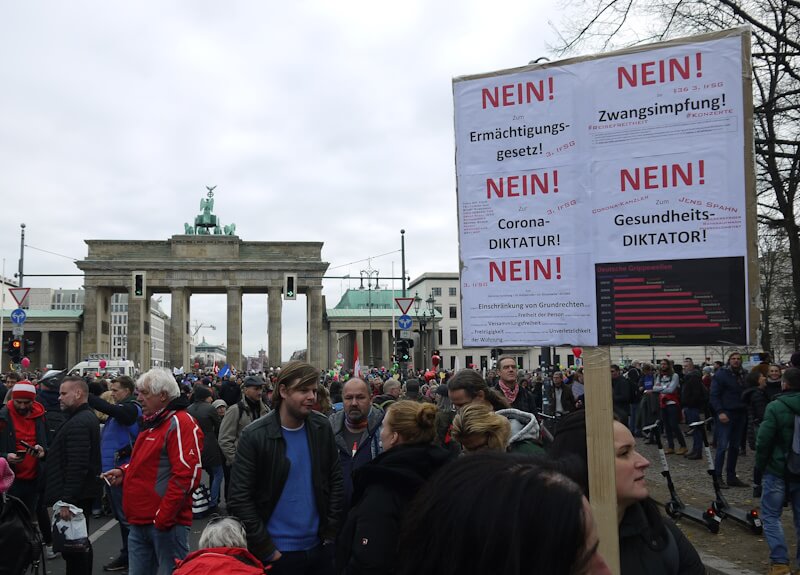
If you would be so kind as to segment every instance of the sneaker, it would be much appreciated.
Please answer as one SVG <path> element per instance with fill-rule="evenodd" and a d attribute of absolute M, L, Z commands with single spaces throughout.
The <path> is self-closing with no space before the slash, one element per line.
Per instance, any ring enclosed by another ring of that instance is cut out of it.
<path fill-rule="evenodd" d="M 732 477 L 734 478 L 728 478 L 727 483 L 729 487 L 740 487 L 742 488 L 749 487 L 751 486 L 747 483 L 741 480 L 737 477 Z"/>
<path fill-rule="evenodd" d="M 667 454 L 674 454 L 675 452 L 673 448 L 670 448 L 668 447 L 664 449 L 664 453 Z"/>
<path fill-rule="evenodd" d="M 113 560 L 109 563 L 103 566 L 103 571 L 126 571 L 128 568 L 128 559 L 120 556 Z"/>
<path fill-rule="evenodd" d="M 52 545 L 47 545 L 45 548 L 45 555 L 46 559 L 51 560 L 55 559 L 60 553 L 58 552 L 54 552 Z"/>
<path fill-rule="evenodd" d="M 719 477 L 718 480 L 719 485 L 720 489 L 729 489 L 729 487 L 725 480 L 721 477 Z"/>
<path fill-rule="evenodd" d="M 791 570 L 788 564 L 771 564 L 768 574 L 771 575 L 791 575 Z"/>
<path fill-rule="evenodd" d="M 680 447 L 675 450 L 675 454 L 680 455 L 684 455 L 686 454 L 688 450 L 686 446 L 681 446 L 683 447 Z"/>

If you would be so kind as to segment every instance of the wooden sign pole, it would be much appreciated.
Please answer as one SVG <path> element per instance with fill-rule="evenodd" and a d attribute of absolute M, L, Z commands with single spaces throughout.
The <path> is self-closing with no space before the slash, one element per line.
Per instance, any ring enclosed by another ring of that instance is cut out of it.
<path fill-rule="evenodd" d="M 587 448 L 591 503 L 600 538 L 599 549 L 614 574 L 619 575 L 620 571 L 615 466 L 615 457 L 613 437 L 613 411 L 612 390 L 610 380 L 610 352 L 608 347 L 584 347 L 584 382 L 585 388 Z"/>

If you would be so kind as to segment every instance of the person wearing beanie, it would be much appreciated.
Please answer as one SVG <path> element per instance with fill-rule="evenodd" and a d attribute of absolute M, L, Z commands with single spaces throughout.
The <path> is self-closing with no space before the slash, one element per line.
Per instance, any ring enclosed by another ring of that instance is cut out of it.
<path fill-rule="evenodd" d="M 211 479 L 210 492 L 210 506 L 209 510 L 213 512 L 218 505 L 220 500 L 221 487 L 224 474 L 222 466 L 223 460 L 218 441 L 221 419 L 212 405 L 213 397 L 211 389 L 203 384 L 199 384 L 194 387 L 192 395 L 192 403 L 186 411 L 195 418 L 205 438 L 202 450 L 201 460 L 203 468 L 209 475 Z"/>
<path fill-rule="evenodd" d="M 10 494 L 22 500 L 34 518 L 40 493 L 44 478 L 42 461 L 45 456 L 45 449 L 48 444 L 45 420 L 45 409 L 36 399 L 36 390 L 30 381 L 24 380 L 14 384 L 7 402 L 0 410 L 0 457 L 9 463 L 15 474 L 16 480 L 10 490 Z M 29 444 L 33 449 L 26 447 L 22 442 Z"/>

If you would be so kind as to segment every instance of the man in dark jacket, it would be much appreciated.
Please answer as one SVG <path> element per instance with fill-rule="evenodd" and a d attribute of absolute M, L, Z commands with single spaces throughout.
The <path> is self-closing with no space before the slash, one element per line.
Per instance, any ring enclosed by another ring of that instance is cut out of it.
<path fill-rule="evenodd" d="M 786 470 L 787 456 L 792 444 L 794 429 L 794 417 L 800 414 L 800 368 L 788 368 L 782 378 L 785 392 L 767 405 L 763 421 L 760 425 L 756 441 L 756 452 L 755 471 L 762 474 L 761 517 L 764 529 L 764 535 L 770 549 L 771 573 L 791 574 L 790 563 L 787 546 L 781 522 L 781 513 L 785 501 L 790 502 L 796 523 L 800 517 L 800 477 L 788 475 Z M 800 545 L 796 559 L 800 562 Z"/>
<path fill-rule="evenodd" d="M 343 486 L 342 473 L 333 432 L 327 418 L 313 410 L 320 371 L 308 364 L 300 361 L 292 361 L 282 368 L 273 398 L 275 409 L 246 428 L 240 436 L 231 477 L 229 512 L 241 519 L 247 532 L 248 549 L 263 562 L 272 564 L 271 574 L 328 574 L 333 572 L 333 544 L 342 516 Z"/>
<path fill-rule="evenodd" d="M 699 421 L 706 408 L 706 394 L 705 387 L 702 382 L 702 375 L 693 362 L 692 358 L 687 357 L 684 361 L 683 368 L 684 379 L 681 388 L 681 404 L 683 408 L 687 425 Z M 693 442 L 691 451 L 686 455 L 687 459 L 698 460 L 702 458 L 703 440 L 703 430 L 698 427 L 692 432 Z"/>
<path fill-rule="evenodd" d="M 634 399 L 633 386 L 629 380 L 621 374 L 620 366 L 613 364 L 610 367 L 613 401 L 613 407 L 615 412 L 626 426 L 630 424 L 629 420 L 630 412 L 630 406 Z"/>
<path fill-rule="evenodd" d="M 45 497 L 48 507 L 60 501 L 81 509 L 88 527 L 91 512 L 92 500 L 102 492 L 98 477 L 101 470 L 100 437 L 99 421 L 87 402 L 89 392 L 87 383 L 77 376 L 66 376 L 61 384 L 59 395 L 62 410 L 67 414 L 67 419 L 57 432 L 48 453 L 46 470 L 47 478 Z M 92 573 L 93 550 L 90 544 L 85 552 L 62 552 L 62 556 L 67 564 L 67 573 Z M 60 514 L 62 519 L 69 520 L 74 516 L 69 507 L 61 507 Z"/>
<path fill-rule="evenodd" d="M 537 410 L 536 402 L 532 392 L 518 384 L 516 359 L 512 356 L 508 355 L 503 355 L 498 360 L 497 366 L 500 373 L 500 378 L 497 384 L 497 388 L 509 403 L 511 407 L 517 409 L 531 413 L 535 413 Z"/>
<path fill-rule="evenodd" d="M 380 437 L 384 413 L 373 405 L 368 385 L 362 379 L 352 378 L 345 383 L 343 389 L 343 410 L 332 414 L 329 417 L 335 438 L 342 470 L 344 485 L 344 510 L 349 509 L 353 490 L 353 480 L 355 471 L 379 455 L 381 451 Z"/>
<path fill-rule="evenodd" d="M 0 456 L 8 461 L 15 474 L 15 479 L 8 493 L 21 499 L 33 517 L 35 517 L 43 475 L 43 467 L 41 461 L 45 456 L 45 449 L 47 445 L 43 406 L 35 400 L 36 394 L 35 387 L 28 381 L 20 381 L 14 385 L 11 392 L 13 396 L 0 410 Z M 34 448 L 25 447 L 23 441 Z"/>
<path fill-rule="evenodd" d="M 726 470 L 727 480 L 727 486 L 736 487 L 745 487 L 749 485 L 736 476 L 736 466 L 738 459 L 740 443 L 746 422 L 746 406 L 742 399 L 742 395 L 746 388 L 745 382 L 746 374 L 742 367 L 742 360 L 740 352 L 732 352 L 729 357 L 727 365 L 717 371 L 713 378 L 710 391 L 710 401 L 716 415 L 716 426 L 715 435 L 717 444 L 715 458 L 715 469 L 723 486 L 722 471 L 725 460 L 725 452 L 728 451 L 728 458 Z"/>

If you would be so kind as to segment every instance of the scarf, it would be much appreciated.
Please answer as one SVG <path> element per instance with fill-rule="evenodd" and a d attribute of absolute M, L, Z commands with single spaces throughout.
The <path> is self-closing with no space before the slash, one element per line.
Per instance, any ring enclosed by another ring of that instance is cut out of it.
<path fill-rule="evenodd" d="M 501 380 L 498 382 L 501 390 L 510 403 L 513 404 L 516 399 L 520 386 L 516 385 L 513 390 L 509 387 Z"/>
<path fill-rule="evenodd" d="M 347 427 L 351 432 L 355 432 L 362 431 L 366 429 L 368 425 L 368 417 L 365 417 L 361 422 L 355 423 L 350 420 L 347 413 L 345 413 L 345 423 Z"/>

